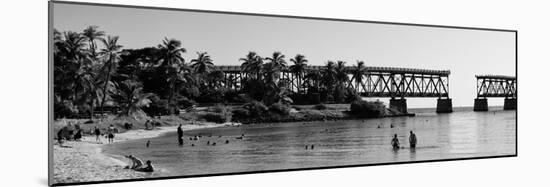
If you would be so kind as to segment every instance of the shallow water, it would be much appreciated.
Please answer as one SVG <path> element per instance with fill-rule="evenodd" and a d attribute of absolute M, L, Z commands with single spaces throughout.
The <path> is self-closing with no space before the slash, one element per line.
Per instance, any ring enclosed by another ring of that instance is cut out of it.
<path fill-rule="evenodd" d="M 155 166 L 163 170 L 156 172 L 151 176 L 174 176 L 286 169 L 398 162 L 508 155 L 516 154 L 516 111 L 504 111 L 499 108 L 493 108 L 488 112 L 473 112 L 471 108 L 455 108 L 455 112 L 448 114 L 436 114 L 434 109 L 410 109 L 409 111 L 417 114 L 416 117 L 402 117 L 362 120 L 263 124 L 243 125 L 239 127 L 225 127 L 188 131 L 184 133 L 185 144 L 181 147 L 177 145 L 176 133 L 170 133 L 163 136 L 151 139 L 151 147 L 145 148 L 145 140 L 135 140 L 106 146 L 105 152 L 118 155 L 133 154 L 144 160 L 152 160 Z M 411 129 L 417 135 L 418 143 L 415 149 L 408 148 L 408 136 Z M 393 150 L 390 144 L 393 134 L 397 134 L 404 149 Z M 197 141 L 188 140 L 190 137 L 199 134 L 204 135 Z M 242 134 L 246 135 L 242 139 L 235 139 Z M 216 142 L 216 146 L 206 144 Z M 314 145 L 313 151 L 310 145 Z"/>

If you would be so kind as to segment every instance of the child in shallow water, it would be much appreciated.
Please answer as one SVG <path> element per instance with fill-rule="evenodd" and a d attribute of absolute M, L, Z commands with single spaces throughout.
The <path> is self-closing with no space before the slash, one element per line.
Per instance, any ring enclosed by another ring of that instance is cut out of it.
<path fill-rule="evenodd" d="M 154 168 L 150 160 L 147 160 L 146 162 L 146 166 L 141 168 L 137 168 L 136 171 L 145 172 L 154 172 Z"/>
<path fill-rule="evenodd" d="M 125 157 L 129 158 L 132 162 L 132 165 L 127 168 L 132 169 L 136 170 L 142 167 L 143 164 L 141 160 L 136 157 L 133 156 L 133 155 L 129 155 Z"/>

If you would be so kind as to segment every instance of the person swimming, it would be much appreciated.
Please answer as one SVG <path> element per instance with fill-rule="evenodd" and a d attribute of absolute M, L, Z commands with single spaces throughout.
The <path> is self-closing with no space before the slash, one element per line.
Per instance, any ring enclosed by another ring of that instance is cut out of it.
<path fill-rule="evenodd" d="M 399 149 L 399 141 L 397 137 L 397 134 L 394 134 L 394 138 L 391 140 L 392 147 L 395 149 Z"/>
<path fill-rule="evenodd" d="M 229 142 L 229 140 L 226 140 L 225 143 L 228 144 Z"/>
<path fill-rule="evenodd" d="M 414 135 L 413 131 L 410 131 L 409 141 L 410 145 L 411 148 L 415 148 L 417 143 L 417 139 L 415 133 Z"/>

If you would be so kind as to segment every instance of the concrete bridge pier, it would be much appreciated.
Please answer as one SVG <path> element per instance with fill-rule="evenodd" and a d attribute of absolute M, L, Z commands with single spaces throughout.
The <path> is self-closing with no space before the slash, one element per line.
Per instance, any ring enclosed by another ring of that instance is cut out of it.
<path fill-rule="evenodd" d="M 476 98 L 474 102 L 474 111 L 488 111 L 488 103 L 486 98 Z"/>
<path fill-rule="evenodd" d="M 502 109 L 507 110 L 513 110 L 517 109 L 517 99 L 515 98 L 505 98 L 504 104 L 504 108 Z"/>
<path fill-rule="evenodd" d="M 406 99 L 404 98 L 397 99 L 395 98 L 391 98 L 390 101 L 390 108 L 394 109 L 403 113 L 407 113 L 407 106 Z"/>
<path fill-rule="evenodd" d="M 437 101 L 437 105 L 436 112 L 439 113 L 449 113 L 453 112 L 452 107 L 452 99 L 448 98 L 439 98 Z"/>

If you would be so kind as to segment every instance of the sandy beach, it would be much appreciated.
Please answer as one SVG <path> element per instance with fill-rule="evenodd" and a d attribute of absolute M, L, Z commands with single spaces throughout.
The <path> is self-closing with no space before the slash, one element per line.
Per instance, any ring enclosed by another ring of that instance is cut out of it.
<path fill-rule="evenodd" d="M 139 172 L 123 168 L 130 163 L 119 155 L 107 155 L 102 152 L 102 146 L 107 144 L 107 139 L 101 136 L 101 142 L 95 142 L 95 136 L 84 136 L 81 141 L 65 141 L 62 147 L 56 143 L 53 147 L 54 154 L 54 183 L 68 183 L 111 180 L 132 179 L 146 178 L 148 174 Z M 125 141 L 146 138 L 150 138 L 159 136 L 165 133 L 176 131 L 177 126 L 166 126 L 164 127 L 158 127 L 153 130 L 136 129 L 115 135 L 115 142 Z M 234 123 L 227 123 L 221 124 L 202 122 L 195 122 L 192 124 L 183 125 L 182 128 L 184 131 L 202 128 L 211 128 L 232 125 L 239 125 Z"/>

